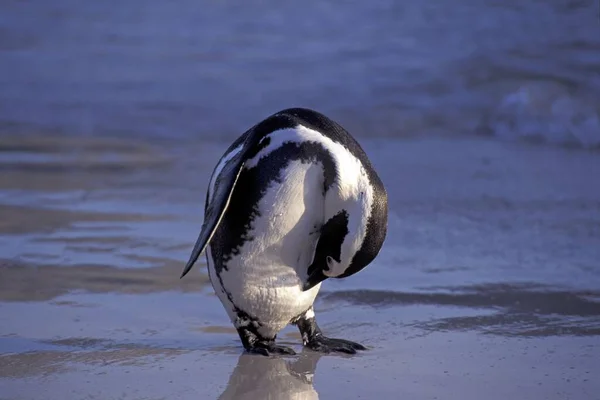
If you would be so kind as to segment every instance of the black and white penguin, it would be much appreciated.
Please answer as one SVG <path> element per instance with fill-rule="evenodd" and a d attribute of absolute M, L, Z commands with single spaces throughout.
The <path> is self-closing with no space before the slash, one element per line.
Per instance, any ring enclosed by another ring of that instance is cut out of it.
<path fill-rule="evenodd" d="M 304 346 L 317 351 L 353 353 L 366 347 L 354 342 L 324 337 L 316 322 L 313 305 L 322 281 L 328 278 L 343 278 L 355 274 L 374 260 L 382 246 L 387 232 L 387 195 L 384 187 L 364 151 L 354 138 L 338 124 L 318 112 L 301 108 L 292 108 L 276 113 L 249 129 L 230 146 L 213 171 L 206 196 L 205 217 L 199 237 L 181 277 L 187 274 L 205 248 L 210 280 L 248 352 L 268 355 L 272 353 L 295 354 L 293 349 L 275 344 L 276 334 L 290 323 L 299 327 Z"/>

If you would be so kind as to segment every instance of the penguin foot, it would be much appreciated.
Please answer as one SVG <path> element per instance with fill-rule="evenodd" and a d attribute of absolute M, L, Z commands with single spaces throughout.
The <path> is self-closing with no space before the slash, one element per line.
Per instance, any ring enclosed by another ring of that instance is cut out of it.
<path fill-rule="evenodd" d="M 324 353 L 337 352 L 349 354 L 356 354 L 357 350 L 367 350 L 367 348 L 361 344 L 347 340 L 341 339 L 330 338 L 320 335 L 315 337 L 310 341 L 306 343 L 306 347 L 316 351 Z"/>
<path fill-rule="evenodd" d="M 266 356 L 275 355 L 296 355 L 295 351 L 289 347 L 277 345 L 273 342 L 267 341 L 257 341 L 250 347 L 246 348 L 247 352 L 253 354 L 258 354 Z"/>
<path fill-rule="evenodd" d="M 258 354 L 268 356 L 277 354 L 280 355 L 296 355 L 295 351 L 289 347 L 277 345 L 275 342 L 276 337 L 263 337 L 252 323 L 248 323 L 243 326 L 236 329 L 237 330 L 243 345 L 247 352 L 251 354 Z"/>
<path fill-rule="evenodd" d="M 311 308 L 303 315 L 298 318 L 294 323 L 298 326 L 305 346 L 315 351 L 324 353 L 339 352 L 349 354 L 356 354 L 357 350 L 367 350 L 367 348 L 361 344 L 347 340 L 330 338 L 323 335 L 316 322 L 313 309 Z"/>

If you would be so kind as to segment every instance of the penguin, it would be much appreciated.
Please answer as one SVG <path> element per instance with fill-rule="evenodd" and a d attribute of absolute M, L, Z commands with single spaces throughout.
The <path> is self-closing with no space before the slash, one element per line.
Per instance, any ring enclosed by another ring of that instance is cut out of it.
<path fill-rule="evenodd" d="M 267 356 L 274 354 L 295 354 L 294 349 L 276 344 L 276 335 L 289 323 L 298 327 L 305 347 L 322 353 L 337 352 L 354 354 L 359 350 L 366 350 L 365 346 L 348 340 L 325 337 L 316 322 L 313 304 L 323 281 L 330 278 L 345 278 L 355 274 L 372 262 L 382 248 L 387 232 L 387 194 L 383 184 L 361 146 L 343 127 L 317 111 L 304 108 L 289 108 L 273 114 L 248 130 L 230 146 L 214 168 L 206 194 L 205 213 L 201 231 L 180 278 L 184 278 L 205 249 L 210 281 L 236 330 L 246 351 Z"/>

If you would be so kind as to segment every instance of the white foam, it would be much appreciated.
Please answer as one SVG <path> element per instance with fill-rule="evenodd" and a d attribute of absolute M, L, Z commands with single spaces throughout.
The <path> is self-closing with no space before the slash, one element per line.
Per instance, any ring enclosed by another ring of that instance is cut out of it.
<path fill-rule="evenodd" d="M 579 146 L 589 148 L 600 146 L 600 108 L 598 104 L 592 97 L 582 93 L 572 93 L 564 86 L 548 82 L 543 83 L 527 83 L 504 96 L 498 106 L 491 114 L 486 125 L 493 135 L 499 138 L 513 140 L 524 139 L 563 145 Z"/>

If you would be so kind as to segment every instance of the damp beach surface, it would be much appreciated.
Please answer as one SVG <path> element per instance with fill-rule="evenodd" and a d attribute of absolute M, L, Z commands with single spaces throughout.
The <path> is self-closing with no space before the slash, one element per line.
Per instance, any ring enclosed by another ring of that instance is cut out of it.
<path fill-rule="evenodd" d="M 200 142 L 168 147 L 161 143 L 141 145 L 131 140 L 65 138 L 3 139 L 0 145 L 1 201 L 0 242 L 3 257 L 0 269 L 0 399 L 323 398 L 503 399 L 507 398 L 596 399 L 600 390 L 597 374 L 600 369 L 600 191 L 595 178 L 600 172 L 600 159 L 596 153 L 518 143 L 505 143 L 484 138 L 443 139 L 362 140 L 390 194 L 389 235 L 384 248 L 374 263 L 353 278 L 325 282 L 315 307 L 325 334 L 365 343 L 370 349 L 355 356 L 322 355 L 302 349 L 296 328 L 288 327 L 277 339 L 295 348 L 299 356 L 270 358 L 245 355 L 236 334 L 209 283 L 203 260 L 185 280 L 177 279 L 202 223 L 204 186 L 226 142 Z"/>

